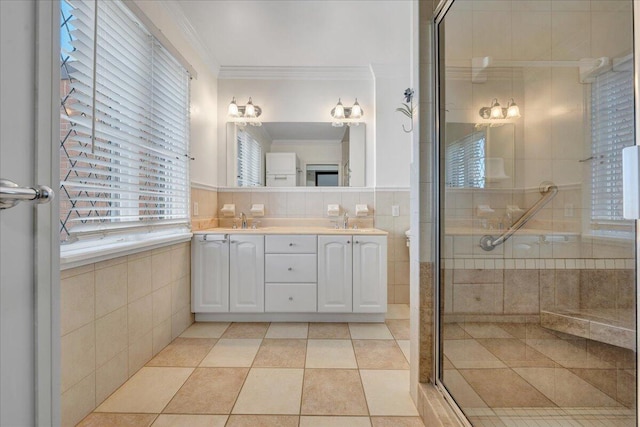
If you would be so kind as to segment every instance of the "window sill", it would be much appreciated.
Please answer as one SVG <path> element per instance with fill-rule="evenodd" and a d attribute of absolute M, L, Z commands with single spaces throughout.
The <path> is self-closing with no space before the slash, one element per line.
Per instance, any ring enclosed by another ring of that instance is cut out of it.
<path fill-rule="evenodd" d="M 121 239 L 108 243 L 101 244 L 97 247 L 84 244 L 71 244 L 61 246 L 60 257 L 60 269 L 65 270 L 81 266 L 137 253 L 179 243 L 190 241 L 192 236 L 191 232 L 182 232 L 173 234 L 164 234 L 152 237 L 147 237 L 142 239 L 122 241 Z"/>

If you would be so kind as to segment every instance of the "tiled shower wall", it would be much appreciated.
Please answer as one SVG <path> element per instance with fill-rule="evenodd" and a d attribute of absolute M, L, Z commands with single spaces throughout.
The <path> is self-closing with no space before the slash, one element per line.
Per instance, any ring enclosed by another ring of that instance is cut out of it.
<path fill-rule="evenodd" d="M 295 219 L 318 220 L 328 225 L 333 220 L 342 219 L 327 216 L 327 204 L 340 204 L 342 211 L 353 217 L 356 204 L 367 204 L 370 211 L 369 217 L 363 220 L 357 219 L 361 227 L 370 225 L 372 219 L 375 227 L 389 232 L 388 245 L 388 303 L 409 303 L 409 250 L 407 246 L 405 233 L 409 228 L 409 191 L 405 189 L 380 189 L 362 190 L 345 188 L 319 191 L 315 189 L 307 191 L 303 187 L 294 190 L 276 189 L 254 191 L 246 190 L 224 189 L 217 192 L 217 215 L 224 204 L 235 204 L 236 216 L 243 211 L 250 217 L 251 204 L 265 204 L 265 216 L 255 220 L 265 222 L 274 219 L 290 218 Z M 399 208 L 399 216 L 392 216 L 392 208 L 396 204 Z M 219 222 L 223 224 L 231 220 L 219 218 Z M 354 218 L 349 223 L 353 224 Z"/>
<path fill-rule="evenodd" d="M 91 411 L 193 322 L 190 306 L 190 244 L 187 242 L 61 271 L 61 398 L 62 426 L 73 426 Z"/>

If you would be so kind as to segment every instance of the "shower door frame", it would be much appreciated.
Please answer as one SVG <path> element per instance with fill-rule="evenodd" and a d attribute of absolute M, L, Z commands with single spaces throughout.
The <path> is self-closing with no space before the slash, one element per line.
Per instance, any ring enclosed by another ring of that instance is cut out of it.
<path fill-rule="evenodd" d="M 433 196 L 432 212 L 434 220 L 433 227 L 434 244 L 433 248 L 434 266 L 433 278 L 434 304 L 433 359 L 434 385 L 442 394 L 464 426 L 472 427 L 466 416 L 442 381 L 441 334 L 441 291 L 440 287 L 441 279 L 441 202 L 440 139 L 441 107 L 440 93 L 445 89 L 439 83 L 441 73 L 440 54 L 440 33 L 438 27 L 442 22 L 451 7 L 456 0 L 440 0 L 433 13 L 432 24 L 431 45 L 432 63 L 434 68 L 431 81 L 433 97 L 433 127 L 431 135 L 433 139 L 433 157 L 431 163 L 432 168 Z M 635 146 L 640 145 L 638 128 L 640 130 L 640 0 L 632 0 L 633 14 L 634 94 L 635 138 Z M 640 258 L 640 218 L 636 218 L 636 238 L 636 360 L 636 396 L 640 396 L 640 381 L 637 376 L 640 359 L 638 351 L 640 347 L 640 334 L 638 330 L 640 315 Z M 636 408 L 636 419 L 640 419 L 639 408 Z"/>

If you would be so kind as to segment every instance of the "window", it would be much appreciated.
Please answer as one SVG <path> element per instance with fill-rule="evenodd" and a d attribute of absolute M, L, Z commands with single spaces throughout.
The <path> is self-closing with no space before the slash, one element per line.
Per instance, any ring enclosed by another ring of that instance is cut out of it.
<path fill-rule="evenodd" d="M 262 149 L 260 143 L 253 138 L 246 130 L 239 129 L 237 134 L 238 164 L 237 162 L 238 177 L 238 187 L 258 186 L 262 185 Z"/>
<path fill-rule="evenodd" d="M 189 226 L 189 167 L 188 162 L 189 118 L 189 76 L 186 70 L 159 42 L 121 1 L 89 1 L 63 0 L 61 4 L 61 126 L 60 145 L 61 165 L 60 206 L 61 241 L 72 242 L 84 237 L 116 233 L 184 228 Z M 97 6 L 97 22 L 94 26 Z"/>
<path fill-rule="evenodd" d="M 476 131 L 453 142 L 447 144 L 445 153 L 446 159 L 446 187 L 452 187 L 485 188 L 485 145 L 486 139 L 484 131 Z"/>
<path fill-rule="evenodd" d="M 619 228 L 623 219 L 622 212 L 622 149 L 634 144 L 634 110 L 633 87 L 633 71 L 624 69 L 610 71 L 598 76 L 592 85 L 591 108 L 592 152 L 591 197 L 591 216 L 593 229 L 613 230 Z"/>

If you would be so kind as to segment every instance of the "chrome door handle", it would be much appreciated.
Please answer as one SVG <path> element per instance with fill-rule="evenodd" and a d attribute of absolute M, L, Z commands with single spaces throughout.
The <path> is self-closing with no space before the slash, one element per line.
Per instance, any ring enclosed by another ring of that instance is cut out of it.
<path fill-rule="evenodd" d="M 0 179 L 0 209 L 7 209 L 13 207 L 22 201 L 34 201 L 39 204 L 51 202 L 55 195 L 52 189 L 46 186 L 39 186 L 35 188 L 27 187 L 19 187 L 16 183 L 6 179 Z"/>

